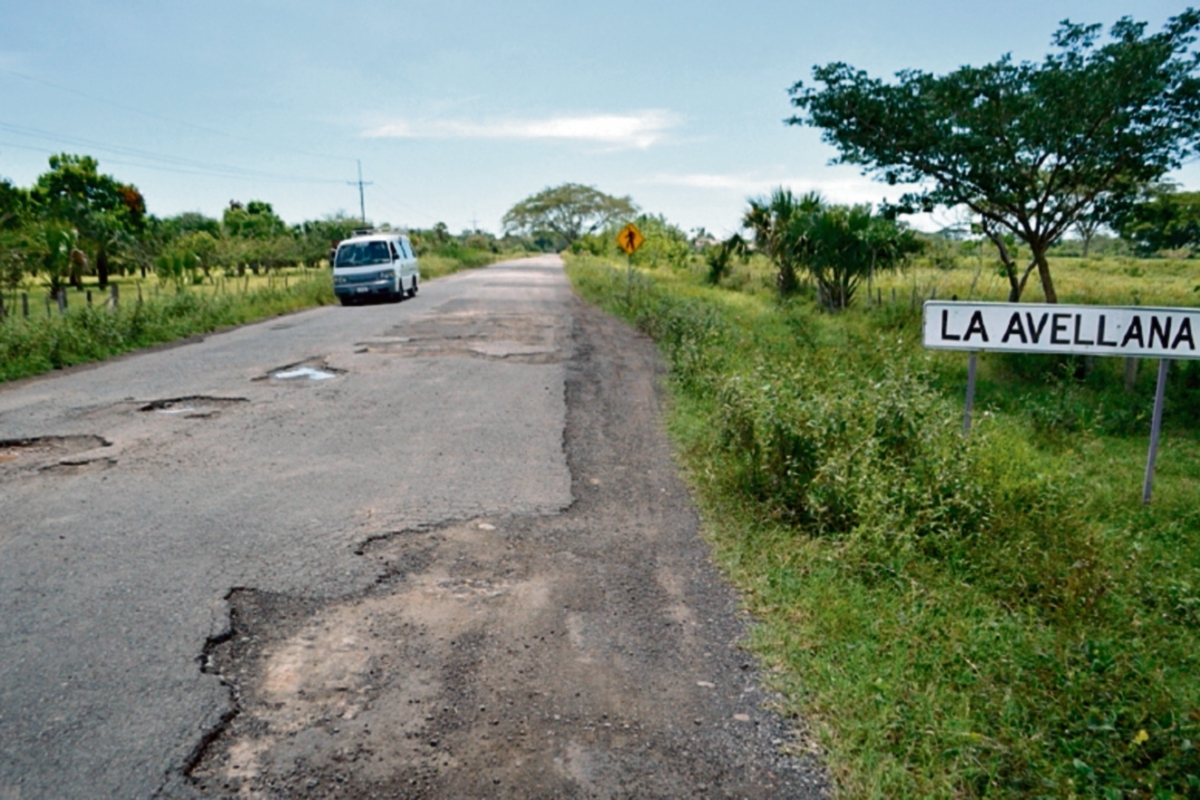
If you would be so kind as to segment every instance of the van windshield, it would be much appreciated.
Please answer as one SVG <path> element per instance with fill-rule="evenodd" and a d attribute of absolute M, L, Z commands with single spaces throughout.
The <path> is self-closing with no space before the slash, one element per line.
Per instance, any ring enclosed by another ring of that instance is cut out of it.
<path fill-rule="evenodd" d="M 367 241 L 369 242 L 345 243 L 338 248 L 335 267 L 352 267 L 392 262 L 390 251 L 386 241 Z"/>

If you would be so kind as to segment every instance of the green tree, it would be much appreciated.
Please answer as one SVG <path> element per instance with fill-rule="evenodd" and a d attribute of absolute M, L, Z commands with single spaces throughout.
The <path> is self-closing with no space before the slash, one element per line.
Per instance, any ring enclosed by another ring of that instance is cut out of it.
<path fill-rule="evenodd" d="M 795 225 L 801 216 L 812 214 L 820 210 L 823 204 L 819 194 L 811 192 L 797 198 L 789 189 L 777 188 L 768 198 L 754 198 L 749 201 L 749 209 L 743 216 L 742 227 L 753 232 L 753 247 L 774 262 L 777 268 L 776 286 L 781 295 L 786 296 L 794 292 L 799 286 L 797 276 L 804 254 L 799 247 L 802 243 L 794 234 Z"/>
<path fill-rule="evenodd" d="M 73 225 L 81 238 L 92 245 L 95 255 L 94 261 L 100 286 L 107 286 L 109 270 L 109 256 L 125 236 L 137 231 L 144 225 L 145 200 L 135 186 L 120 183 L 110 175 L 100 174 L 95 158 L 64 153 L 49 157 L 50 170 L 40 175 L 30 192 L 31 200 L 45 216 Z"/>
<path fill-rule="evenodd" d="M 732 271 L 734 257 L 746 262 L 750 253 L 749 244 L 740 234 L 735 233 L 727 239 L 716 244 L 710 245 L 705 248 L 705 261 L 709 268 L 706 278 L 709 284 L 718 285 L 724 277 Z"/>
<path fill-rule="evenodd" d="M 515 204 L 501 219 L 505 233 L 523 233 L 536 239 L 540 233 L 549 232 L 559 239 L 563 247 L 568 247 L 584 234 L 593 233 L 614 223 L 627 221 L 636 215 L 638 208 L 628 196 L 620 198 L 605 194 L 592 187 L 570 183 L 555 187 L 550 187 Z"/>
<path fill-rule="evenodd" d="M 238 238 L 265 240 L 284 234 L 288 229 L 286 224 L 273 210 L 271 204 L 261 201 L 253 200 L 244 205 L 237 201 L 231 201 L 223 214 L 222 225 L 225 232 L 230 236 Z"/>
<path fill-rule="evenodd" d="M 850 306 L 858 287 L 876 273 L 893 270 L 911 255 L 923 249 L 923 245 L 911 230 L 901 228 L 891 219 L 873 215 L 868 205 L 850 206 L 829 206 L 797 218 L 790 233 L 805 267 L 818 285 L 820 303 L 833 312 Z"/>
<path fill-rule="evenodd" d="M 687 265 L 692 253 L 692 248 L 685 233 L 682 229 L 666 220 L 664 215 L 641 214 L 633 221 L 645 238 L 645 242 L 633 255 L 632 260 L 635 265 L 655 268 L 661 265 L 677 268 L 681 268 Z M 615 242 L 617 231 L 615 224 L 606 239 Z"/>
<path fill-rule="evenodd" d="M 327 216 L 320 220 L 305 221 L 293 230 L 298 241 L 300 260 L 307 265 L 316 265 L 323 259 L 328 258 L 331 250 L 342 240 L 350 237 L 361 225 L 360 219 L 348 217 L 342 213 Z"/>
<path fill-rule="evenodd" d="M 27 193 L 16 187 L 8 180 L 0 179 L 0 289 L 12 291 L 21 283 L 28 270 L 28 258 L 25 237 L 21 229 L 27 207 Z M 0 318 L 6 314 L 2 295 L 0 295 Z"/>
<path fill-rule="evenodd" d="M 1058 300 L 1045 253 L 1075 222 L 1097 209 L 1114 205 L 1181 164 L 1195 150 L 1200 131 L 1200 59 L 1192 48 L 1200 13 L 1189 8 L 1154 35 L 1145 35 L 1145 24 L 1124 17 L 1111 28 L 1111 42 L 1099 45 L 1100 26 L 1063 22 L 1052 40 L 1056 49 L 1040 63 L 1014 63 L 1008 55 L 985 67 L 963 67 L 941 77 L 915 70 L 901 71 L 890 85 L 840 62 L 814 68 L 813 77 L 823 88 L 807 88 L 800 81 L 791 88 L 792 104 L 802 112 L 787 121 L 823 129 L 823 139 L 840 150 L 839 163 L 855 164 L 891 184 L 915 185 L 897 205 L 903 211 L 964 204 L 980 217 L 989 236 L 1010 232 L 1027 244 L 1032 255 L 1024 277 L 1036 267 L 1047 301 Z M 1018 300 L 1024 285 L 1016 264 L 1005 261 L 1012 301 Z"/>
<path fill-rule="evenodd" d="M 16 230 L 21 226 L 28 207 L 28 192 L 16 187 L 9 181 L 5 179 L 0 179 L 0 230 Z"/>
<path fill-rule="evenodd" d="M 1147 255 L 1166 250 L 1188 250 L 1194 252 L 1200 249 L 1200 192 L 1179 192 L 1171 184 L 1159 184 L 1149 188 L 1137 202 L 1129 204 L 1114 215 L 1113 225 L 1122 237 L 1132 242 L 1140 253 Z"/>
<path fill-rule="evenodd" d="M 61 290 L 70 276 L 73 262 L 73 254 L 78 253 L 76 246 L 78 236 L 75 228 L 66 223 L 56 220 L 43 220 L 32 225 L 25 243 L 29 256 L 33 262 L 36 270 L 45 274 L 45 282 L 50 294 L 55 295 Z"/>
<path fill-rule="evenodd" d="M 221 221 L 198 212 L 184 212 L 175 216 L 162 219 L 160 223 L 160 231 L 163 238 L 169 240 L 195 232 L 204 232 L 215 238 L 221 235 Z"/>

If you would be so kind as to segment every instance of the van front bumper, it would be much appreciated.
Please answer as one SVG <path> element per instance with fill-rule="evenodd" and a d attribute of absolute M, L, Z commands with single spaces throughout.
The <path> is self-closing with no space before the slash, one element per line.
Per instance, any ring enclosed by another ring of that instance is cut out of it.
<path fill-rule="evenodd" d="M 391 280 L 380 280 L 376 281 L 334 284 L 334 292 L 336 297 L 365 298 L 379 296 L 389 296 L 395 293 L 395 283 Z"/>

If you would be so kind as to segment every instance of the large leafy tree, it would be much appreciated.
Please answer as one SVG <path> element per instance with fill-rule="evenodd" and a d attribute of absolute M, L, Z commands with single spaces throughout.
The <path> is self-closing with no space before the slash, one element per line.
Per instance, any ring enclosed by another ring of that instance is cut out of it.
<path fill-rule="evenodd" d="M 619 198 L 605 194 L 592 187 L 570 183 L 555 187 L 550 187 L 515 204 L 503 217 L 502 223 L 506 233 L 518 233 L 534 236 L 543 232 L 551 232 L 568 246 L 585 234 L 593 233 L 613 223 L 632 219 L 639 210 L 628 196 Z"/>
<path fill-rule="evenodd" d="M 223 214 L 222 224 L 226 233 L 231 236 L 239 238 L 265 240 L 284 234 L 288 229 L 286 223 L 274 212 L 271 204 L 263 201 L 252 200 L 244 205 L 237 201 L 231 201 Z"/>
<path fill-rule="evenodd" d="M 982 67 L 963 67 L 942 77 L 911 69 L 900 73 L 888 84 L 840 62 L 813 69 L 814 88 L 798 83 L 791 88 L 792 103 L 801 112 L 787 121 L 822 128 L 824 140 L 840 149 L 838 162 L 858 165 L 890 184 L 911 185 L 898 204 L 903 211 L 965 205 L 980 217 L 982 229 L 999 246 L 1008 232 L 1027 243 L 1032 257 L 1021 276 L 1021 266 L 1001 247 L 1012 300 L 1018 300 L 1031 270 L 1037 270 L 1047 301 L 1058 301 L 1045 252 L 1078 220 L 1113 207 L 1176 167 L 1195 150 L 1200 133 L 1200 56 L 1193 49 L 1200 13 L 1188 8 L 1156 34 L 1146 35 L 1146 25 L 1124 17 L 1112 27 L 1110 41 L 1100 44 L 1100 26 L 1063 22 L 1052 40 L 1056 49 L 1040 63 L 1014 63 L 1009 56 Z"/>
<path fill-rule="evenodd" d="M 145 201 L 135 186 L 120 183 L 110 175 L 100 174 L 97 160 L 89 156 L 64 154 L 49 157 L 50 170 L 40 175 L 30 192 L 31 199 L 45 216 L 72 224 L 81 238 L 92 245 L 95 255 L 95 264 L 100 287 L 107 286 L 110 255 L 124 237 L 141 229 L 145 219 Z"/>
<path fill-rule="evenodd" d="M 1189 250 L 1193 252 L 1200 250 L 1200 192 L 1179 192 L 1170 184 L 1160 184 L 1148 188 L 1139 201 L 1120 209 L 1113 217 L 1113 225 L 1122 237 L 1133 242 L 1142 253 L 1149 254 L 1165 250 Z"/>

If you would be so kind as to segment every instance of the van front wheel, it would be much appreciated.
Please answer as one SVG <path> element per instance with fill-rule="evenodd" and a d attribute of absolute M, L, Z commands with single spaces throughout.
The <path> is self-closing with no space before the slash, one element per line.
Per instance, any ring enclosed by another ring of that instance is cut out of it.
<path fill-rule="evenodd" d="M 415 275 L 412 280 L 412 286 L 408 289 L 407 294 L 410 298 L 416 295 L 418 290 L 418 280 Z"/>

